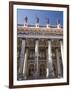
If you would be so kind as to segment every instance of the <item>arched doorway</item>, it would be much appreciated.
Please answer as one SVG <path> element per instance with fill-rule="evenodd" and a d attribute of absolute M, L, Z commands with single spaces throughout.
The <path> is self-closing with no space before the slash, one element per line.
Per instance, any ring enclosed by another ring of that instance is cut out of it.
<path fill-rule="evenodd" d="M 46 68 L 45 64 L 40 64 L 40 68 L 39 73 L 40 71 L 40 77 L 41 79 L 46 78 Z"/>
<path fill-rule="evenodd" d="M 29 64 L 28 73 L 28 79 L 33 79 L 34 77 L 33 78 L 34 74 L 34 64 Z"/>

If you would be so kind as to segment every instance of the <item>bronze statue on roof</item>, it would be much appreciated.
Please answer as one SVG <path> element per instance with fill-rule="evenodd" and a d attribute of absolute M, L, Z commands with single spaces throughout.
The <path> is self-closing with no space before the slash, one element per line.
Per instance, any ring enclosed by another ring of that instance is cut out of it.
<path fill-rule="evenodd" d="M 57 24 L 60 24 L 60 19 L 57 19 Z"/>
<path fill-rule="evenodd" d="M 28 17 L 26 15 L 25 20 L 26 24 L 28 21 Z"/>
<path fill-rule="evenodd" d="M 39 17 L 36 17 L 36 23 L 39 23 Z"/>
<path fill-rule="evenodd" d="M 49 18 L 46 17 L 46 23 L 49 24 Z"/>

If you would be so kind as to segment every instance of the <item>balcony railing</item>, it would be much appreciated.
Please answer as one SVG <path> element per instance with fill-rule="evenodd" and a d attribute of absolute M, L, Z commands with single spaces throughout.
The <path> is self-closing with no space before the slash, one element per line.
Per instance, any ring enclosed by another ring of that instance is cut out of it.
<path fill-rule="evenodd" d="M 49 25 L 50 28 L 57 28 L 57 25 Z M 33 28 L 37 27 L 34 25 L 27 25 L 27 27 Z M 44 25 L 39 25 L 39 28 L 46 28 L 46 26 Z M 23 29 L 24 25 L 22 24 L 17 24 L 18 27 L 22 27 Z M 63 28 L 62 24 L 61 26 L 60 24 L 60 28 Z"/>

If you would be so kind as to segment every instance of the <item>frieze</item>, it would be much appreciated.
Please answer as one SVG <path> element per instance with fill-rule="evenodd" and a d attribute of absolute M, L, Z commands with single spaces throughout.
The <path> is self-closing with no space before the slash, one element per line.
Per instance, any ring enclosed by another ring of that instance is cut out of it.
<path fill-rule="evenodd" d="M 29 35 L 40 35 L 44 36 L 50 34 L 58 35 L 62 35 L 63 33 L 62 29 L 61 32 L 59 29 L 58 31 L 54 30 L 55 31 L 49 30 L 45 31 L 45 30 L 40 31 L 38 30 L 39 31 L 35 30 L 20 30 L 16 33 L 18 34 Z"/>

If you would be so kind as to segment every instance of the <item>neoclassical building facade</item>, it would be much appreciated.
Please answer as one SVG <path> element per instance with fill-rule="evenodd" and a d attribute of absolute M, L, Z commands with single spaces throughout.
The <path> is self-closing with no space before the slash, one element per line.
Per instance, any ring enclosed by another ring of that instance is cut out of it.
<path fill-rule="evenodd" d="M 41 79 L 47 79 L 58 78 L 62 78 L 63 76 L 63 28 L 60 24 L 58 21 L 57 25 L 51 25 L 50 26 L 49 21 L 48 19 L 48 23 L 44 26 L 39 25 L 39 19 L 38 17 L 35 25 L 28 25 L 27 16 L 25 19 L 24 25 L 18 25 L 17 28 L 17 79 L 20 80 L 24 80 Z"/>

